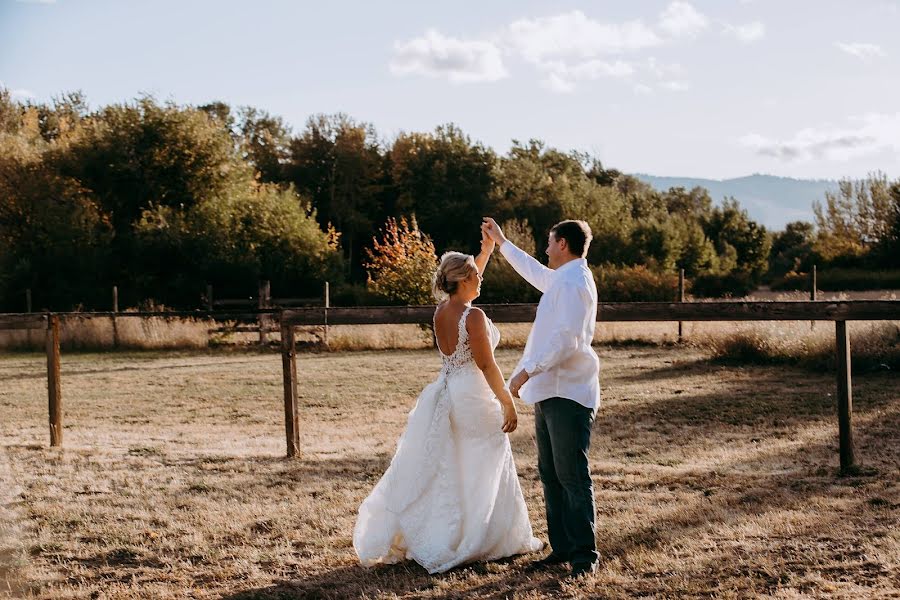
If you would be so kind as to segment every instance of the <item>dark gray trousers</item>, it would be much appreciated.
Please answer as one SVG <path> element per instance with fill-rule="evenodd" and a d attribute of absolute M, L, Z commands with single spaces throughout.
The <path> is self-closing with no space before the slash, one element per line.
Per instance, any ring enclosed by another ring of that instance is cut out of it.
<path fill-rule="evenodd" d="M 567 558 L 571 563 L 596 562 L 599 556 L 596 550 L 595 531 L 595 507 L 593 489 L 588 460 L 591 430 L 595 415 L 594 411 L 568 399 L 553 397 L 534 404 L 539 473 L 543 485 L 549 540 L 553 553 Z"/>

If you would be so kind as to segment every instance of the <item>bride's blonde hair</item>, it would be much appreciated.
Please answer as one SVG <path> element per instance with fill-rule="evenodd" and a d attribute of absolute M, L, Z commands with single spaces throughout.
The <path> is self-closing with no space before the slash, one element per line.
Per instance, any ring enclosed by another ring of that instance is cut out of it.
<path fill-rule="evenodd" d="M 472 255 L 451 251 L 445 253 L 441 256 L 440 263 L 433 276 L 432 283 L 432 291 L 436 300 L 440 302 L 457 291 L 459 282 L 466 279 L 473 271 L 477 272 L 477 267 Z"/>

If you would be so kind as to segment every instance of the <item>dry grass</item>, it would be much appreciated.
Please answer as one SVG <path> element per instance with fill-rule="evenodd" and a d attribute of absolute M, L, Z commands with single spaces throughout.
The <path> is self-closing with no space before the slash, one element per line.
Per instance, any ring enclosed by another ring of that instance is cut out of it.
<path fill-rule="evenodd" d="M 123 317 L 116 320 L 115 331 L 111 318 L 68 317 L 61 322 L 61 346 L 63 350 L 110 350 L 115 348 L 129 350 L 193 350 L 216 346 L 248 346 L 258 344 L 258 333 L 228 333 L 208 334 L 217 326 L 215 322 L 203 320 Z M 355 351 L 401 349 L 422 349 L 432 347 L 430 330 L 418 325 L 340 325 L 329 327 L 327 334 L 328 348 L 332 351 Z M 731 337 L 735 337 L 735 349 L 742 352 L 741 359 L 771 362 L 777 353 L 748 352 L 743 349 L 748 345 L 765 346 L 757 342 L 773 333 L 777 338 L 780 330 L 764 324 L 746 323 L 686 323 L 684 329 L 685 339 L 719 355 L 727 347 Z M 673 322 L 626 323 L 599 323 L 594 343 L 613 344 L 628 344 L 639 343 L 668 345 L 678 341 L 677 324 Z M 44 341 L 43 332 L 0 330 L 0 351 L 42 350 Z M 531 325 L 527 323 L 499 325 L 503 335 L 500 347 L 519 348 L 524 347 Z M 818 296 L 822 300 L 879 299 L 898 299 L 895 290 L 845 293 L 823 292 Z M 325 335 L 322 326 L 297 329 L 298 345 L 321 349 Z M 743 299 L 750 301 L 804 301 L 809 295 L 802 292 L 772 292 L 764 291 Z M 275 345 L 281 335 L 273 331 L 268 337 Z M 759 337 L 755 340 L 748 337 L 748 330 Z M 805 339 L 810 337 L 798 329 Z"/>
<path fill-rule="evenodd" d="M 62 350 L 109 350 L 115 348 L 129 350 L 199 349 L 208 347 L 210 339 L 207 331 L 213 324 L 209 321 L 190 319 L 179 319 L 124 317 L 115 319 L 115 326 L 111 317 L 79 317 L 71 316 L 61 320 L 60 329 L 60 345 Z M 39 350 L 44 347 L 44 331 L 10 330 L 0 330 L 0 350 Z"/>
<path fill-rule="evenodd" d="M 829 322 L 811 323 L 795 321 L 733 324 L 728 330 L 721 328 L 704 332 L 694 332 L 689 339 L 691 344 L 705 350 L 714 358 L 735 363 L 776 364 L 793 364 L 816 370 L 834 369 L 836 364 L 835 347 L 835 326 Z M 900 322 L 848 322 L 853 370 L 900 370 Z"/>
<path fill-rule="evenodd" d="M 63 354 L 65 450 L 47 449 L 45 367 L 41 355 L 0 355 L 0 430 L 6 455 L 0 453 L 0 484 L 13 478 L 21 492 L 0 488 L 18 506 L 13 571 L 3 571 L 36 598 L 451 598 L 811 597 L 883 598 L 900 596 L 900 395 L 896 374 L 867 372 L 854 378 L 856 453 L 871 472 L 851 478 L 838 478 L 833 376 L 787 367 L 732 367 L 708 363 L 696 349 L 602 347 L 604 402 L 593 431 L 592 469 L 596 490 L 601 571 L 583 583 L 566 582 L 556 574 L 526 575 L 527 558 L 467 566 L 433 577 L 413 564 L 366 570 L 357 566 L 350 542 L 356 508 L 386 467 L 414 397 L 439 369 L 439 357 L 432 351 L 365 352 L 300 355 L 302 459 L 283 460 L 280 360 L 273 354 L 206 352 L 197 353 Z M 525 408 L 512 441 L 523 487 L 537 534 L 546 539 L 530 412 Z M 507 374 L 519 353 L 502 349 L 498 356 Z"/>

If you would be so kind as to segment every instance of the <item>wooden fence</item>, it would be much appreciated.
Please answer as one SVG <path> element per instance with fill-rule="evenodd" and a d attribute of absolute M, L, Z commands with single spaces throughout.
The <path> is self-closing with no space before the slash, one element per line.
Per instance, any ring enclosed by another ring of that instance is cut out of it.
<path fill-rule="evenodd" d="M 752 321 L 793 320 L 834 321 L 836 329 L 837 392 L 841 471 L 847 473 L 857 469 L 852 433 L 852 397 L 849 338 L 847 320 L 900 320 L 900 301 L 838 301 L 833 302 L 799 302 L 603 303 L 598 306 L 597 320 L 601 322 L 692 321 Z M 434 306 L 357 308 L 314 308 L 283 311 L 281 315 L 282 355 L 287 452 L 288 457 L 300 454 L 299 440 L 298 381 L 293 329 L 299 325 L 392 324 L 402 323 L 431 324 Z M 490 319 L 499 323 L 533 322 L 536 312 L 536 304 L 481 305 Z"/>
<path fill-rule="evenodd" d="M 604 303 L 598 306 L 597 321 L 604 322 L 696 321 L 831 321 L 835 322 L 837 371 L 836 380 L 841 472 L 850 474 L 857 469 L 852 430 L 852 410 L 851 353 L 847 321 L 900 320 L 900 301 L 858 300 L 848 301 L 759 302 L 688 302 Z M 315 326 L 369 324 L 431 324 L 435 306 L 411 306 L 407 307 L 309 308 L 227 313 L 203 311 L 112 313 L 68 313 L 79 318 L 94 316 L 128 318 L 161 317 L 225 318 L 246 319 L 264 315 L 280 323 L 286 441 L 288 458 L 300 455 L 299 430 L 298 374 L 294 331 L 297 326 Z M 59 323 L 67 313 L 46 313 L 42 315 L 28 314 L 0 314 L 0 329 L 45 329 L 46 338 L 51 446 L 62 445 L 62 405 L 59 362 Z M 480 305 L 493 322 L 517 323 L 534 321 L 536 304 Z"/>

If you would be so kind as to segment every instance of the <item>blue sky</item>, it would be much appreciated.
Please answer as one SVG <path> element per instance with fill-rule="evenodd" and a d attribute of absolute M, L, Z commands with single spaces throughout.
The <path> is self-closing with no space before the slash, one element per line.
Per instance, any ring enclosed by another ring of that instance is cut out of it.
<path fill-rule="evenodd" d="M 83 89 L 93 107 L 132 99 L 143 92 L 188 105 L 216 100 L 261 108 L 281 116 L 298 132 L 311 114 L 342 112 L 372 124 L 387 141 L 401 131 L 429 131 L 441 123 L 454 122 L 473 138 L 504 153 L 513 139 L 539 138 L 560 149 L 589 151 L 612 168 L 661 175 L 727 178 L 758 172 L 805 178 L 859 177 L 877 169 L 900 177 L 900 0 L 782 0 L 533 2 L 517 1 L 432 3 L 419 1 L 375 2 L 178 1 L 0 0 L 0 82 L 18 97 L 44 101 L 63 91 Z"/>

